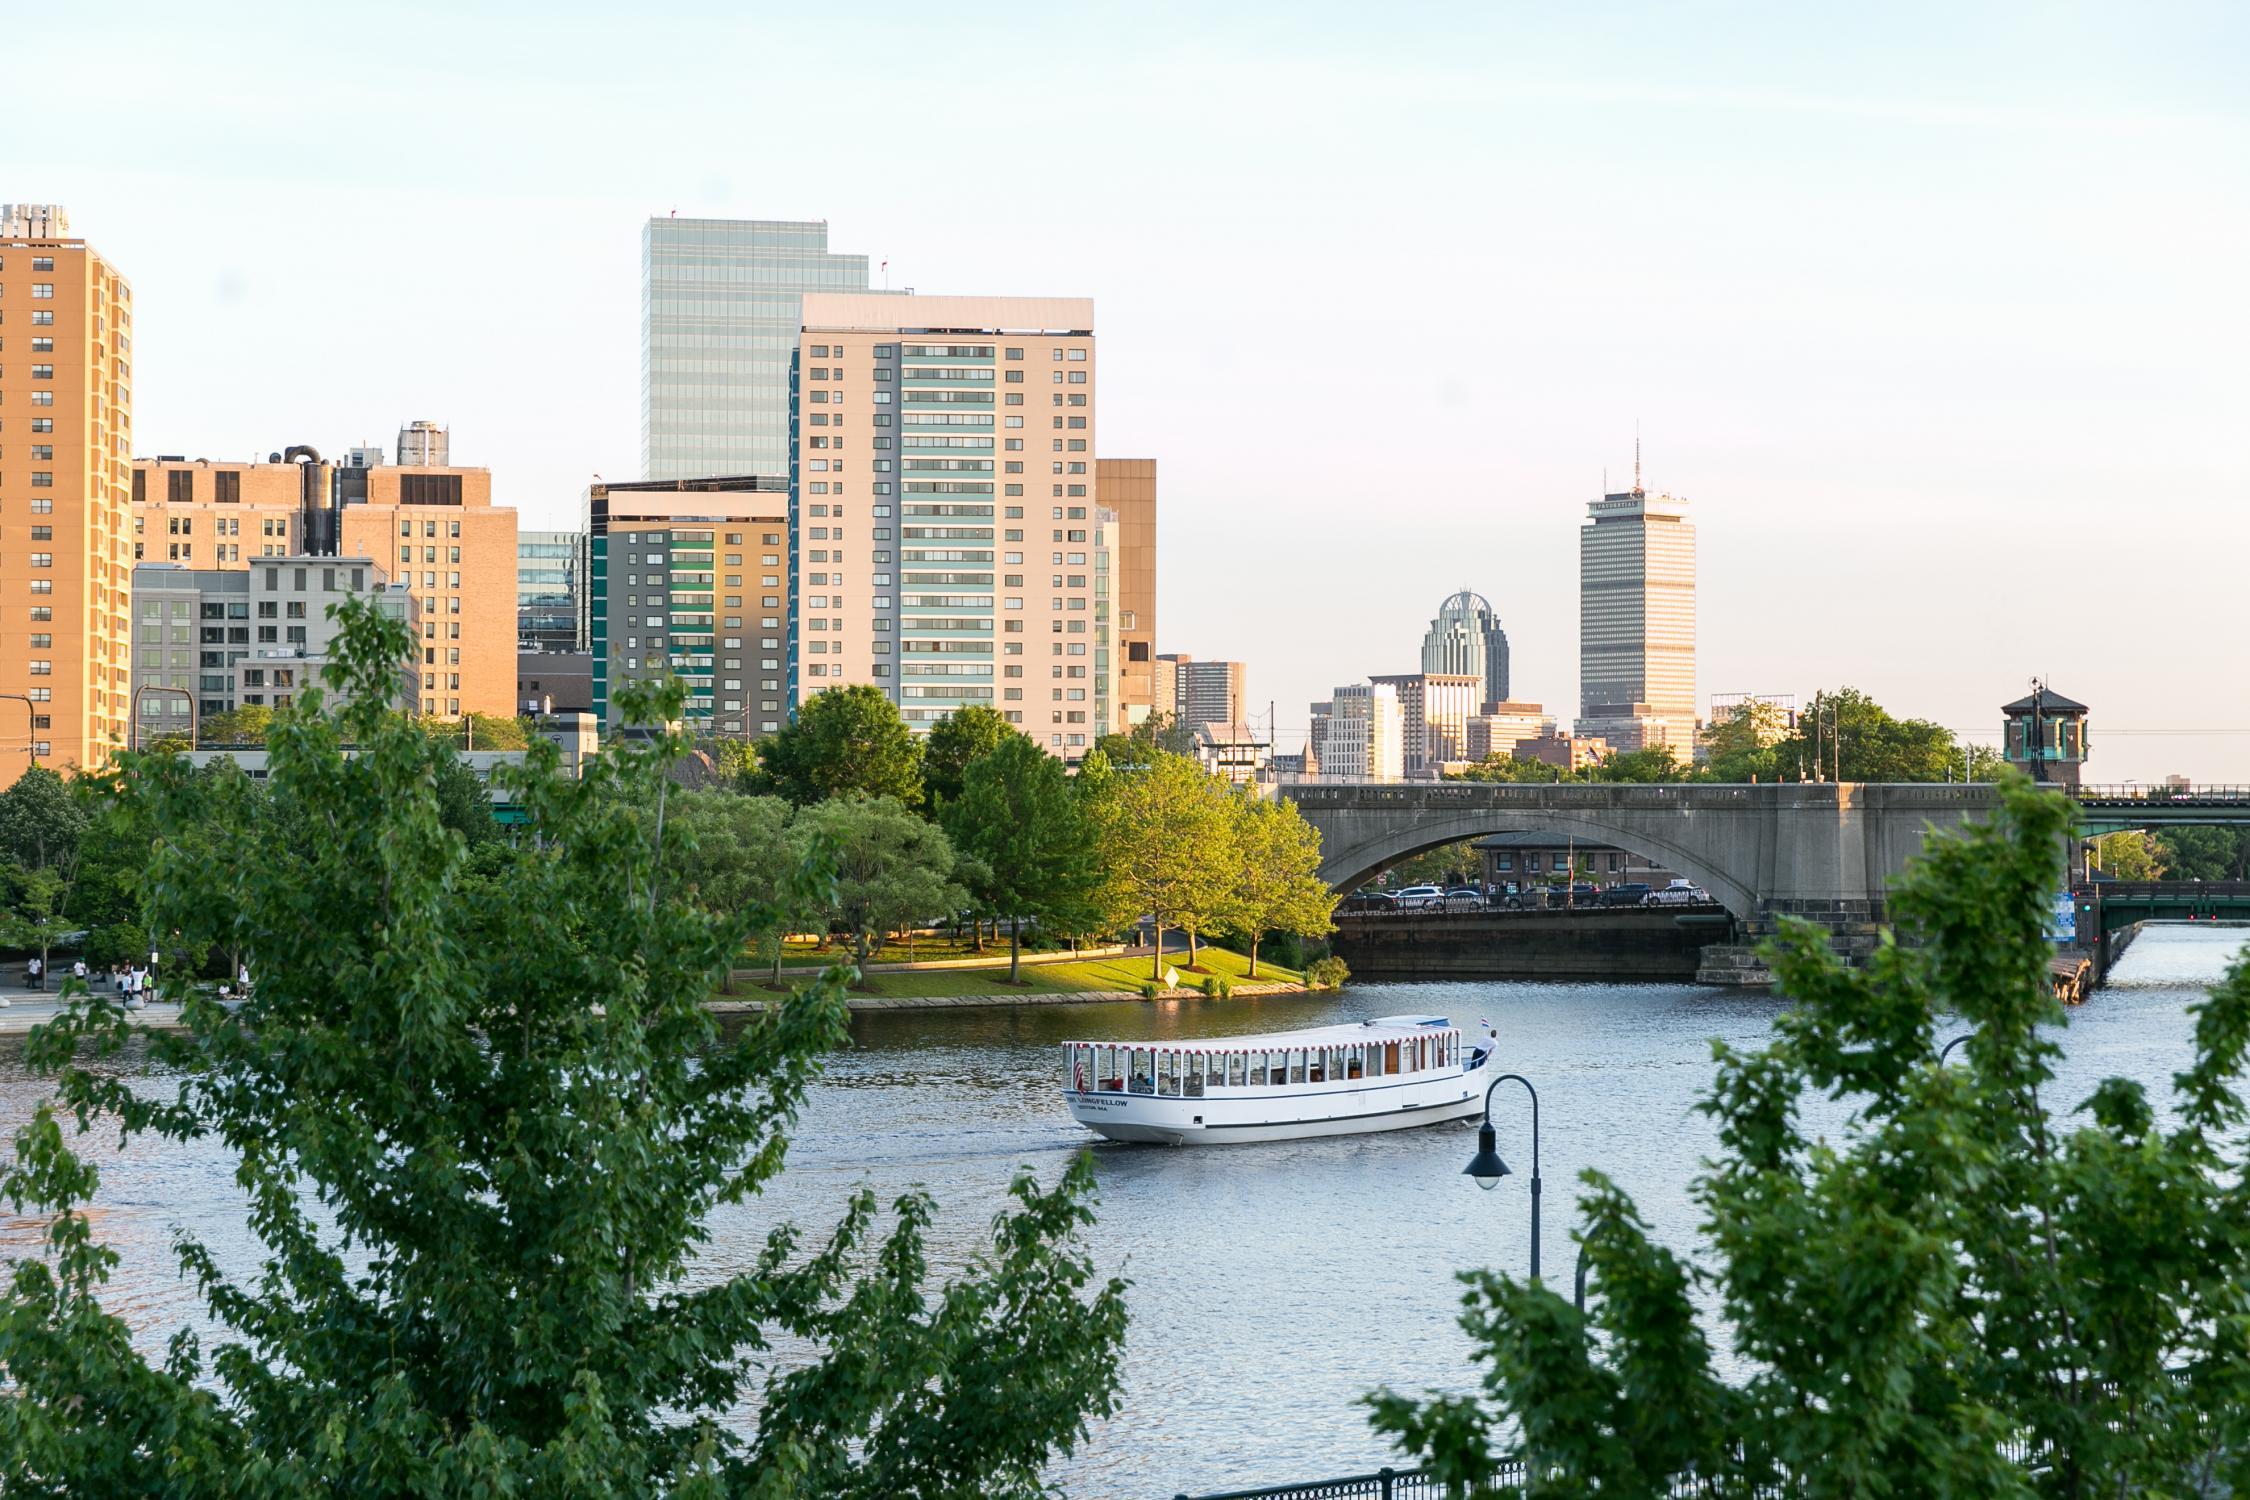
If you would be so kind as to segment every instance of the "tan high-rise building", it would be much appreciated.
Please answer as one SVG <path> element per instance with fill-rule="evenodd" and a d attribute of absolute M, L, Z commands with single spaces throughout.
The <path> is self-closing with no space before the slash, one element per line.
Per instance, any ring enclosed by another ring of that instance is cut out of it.
<path fill-rule="evenodd" d="M 69 232 L 67 217 L 57 205 L 0 204 L 0 693 L 29 702 L 0 700 L 0 786 L 11 784 L 35 760 L 63 770 L 100 768 L 125 741 L 130 707 L 130 508 L 132 306 L 130 286 L 114 266 Z"/>
<path fill-rule="evenodd" d="M 1118 535 L 1115 614 L 1119 676 L 1117 730 L 1127 730 L 1159 711 L 1171 713 L 1176 692 L 1176 674 L 1166 674 L 1171 686 L 1158 696 L 1154 647 L 1157 626 L 1156 603 L 1157 471 L 1156 459 L 1097 459 L 1097 490 L 1102 506 L 1116 514 Z"/>
<path fill-rule="evenodd" d="M 1484 691 L 1484 678 L 1468 674 L 1421 673 L 1372 677 L 1374 683 L 1391 687 L 1398 697 L 1403 718 L 1403 765 L 1409 775 L 1436 775 L 1444 766 L 1469 759 L 1467 723 L 1478 711 Z"/>
<path fill-rule="evenodd" d="M 882 686 L 918 733 L 967 704 L 991 705 L 1056 755 L 1074 760 L 1109 728 L 1116 699 L 1102 679 L 1115 670 L 1096 574 L 1104 556 L 1095 469 L 1096 362 L 1091 299 L 806 293 L 796 367 L 790 631 L 794 702 L 801 703 L 827 687 L 862 682 Z"/>
<path fill-rule="evenodd" d="M 418 466 L 330 467 L 310 448 L 289 450 L 288 461 L 232 463 L 162 457 L 135 461 L 133 469 L 135 556 L 145 562 L 175 562 L 191 568 L 246 568 L 262 558 L 309 554 L 369 557 L 388 574 L 390 589 L 415 595 L 422 690 L 416 708 L 420 713 L 450 717 L 472 712 L 504 717 L 516 713 L 517 513 L 491 503 L 491 472 L 482 468 Z"/>
<path fill-rule="evenodd" d="M 1636 475 L 1635 488 L 1589 503 L 1590 522 L 1581 529 L 1581 692 L 1576 734 L 1601 737 L 1621 753 L 1666 743 L 1684 760 L 1692 754 L 1696 736 L 1696 539 L 1682 499 L 1645 493 Z"/>
<path fill-rule="evenodd" d="M 591 704 L 606 729 L 624 724 L 616 695 L 629 684 L 678 675 L 686 685 L 685 723 L 699 731 L 753 738 L 776 732 L 787 722 L 788 485 L 780 476 L 721 476 L 708 478 L 594 484 L 585 495 Z"/>
<path fill-rule="evenodd" d="M 1159 709 L 1172 715 L 1177 726 L 1189 729 L 1204 723 L 1231 725 L 1247 720 L 1246 664 L 1236 661 L 1198 659 L 1174 652 L 1158 657 L 1157 687 L 1169 679 L 1171 691 L 1156 704 Z"/>

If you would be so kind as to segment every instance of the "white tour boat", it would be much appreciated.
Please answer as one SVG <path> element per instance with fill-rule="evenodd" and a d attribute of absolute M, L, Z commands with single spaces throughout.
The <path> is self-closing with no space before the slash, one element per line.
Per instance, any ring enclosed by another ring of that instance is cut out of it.
<path fill-rule="evenodd" d="M 1290 1032 L 1164 1043 L 1067 1043 L 1064 1047 L 1065 1100 L 1074 1118 L 1102 1136 L 1119 1141 L 1172 1144 L 1272 1141 L 1407 1128 L 1478 1116 L 1497 1061 L 1496 1034 L 1488 1027 L 1467 1036 L 1446 1017 L 1407 1015 Z"/>

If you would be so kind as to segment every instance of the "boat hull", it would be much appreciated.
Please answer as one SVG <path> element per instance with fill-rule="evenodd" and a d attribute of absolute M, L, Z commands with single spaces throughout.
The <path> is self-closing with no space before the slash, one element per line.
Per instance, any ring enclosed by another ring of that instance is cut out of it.
<path fill-rule="evenodd" d="M 1383 1132 L 1476 1118 L 1481 1113 L 1485 1088 L 1498 1069 L 1490 1061 L 1481 1069 L 1368 1090 L 1337 1090 L 1270 1097 L 1180 1097 L 1065 1090 L 1065 1099 L 1074 1119 L 1105 1138 L 1121 1142 L 1170 1145 L 1244 1144 Z"/>

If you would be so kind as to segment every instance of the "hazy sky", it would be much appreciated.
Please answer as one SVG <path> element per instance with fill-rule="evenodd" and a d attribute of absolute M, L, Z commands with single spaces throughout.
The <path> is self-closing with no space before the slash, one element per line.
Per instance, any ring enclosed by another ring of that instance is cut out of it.
<path fill-rule="evenodd" d="M 14 6 L 0 199 L 57 201 L 135 283 L 137 448 L 239 459 L 294 443 L 385 445 L 408 417 L 450 423 L 455 461 L 488 465 L 527 525 L 573 525 L 588 476 L 638 477 L 638 231 L 649 214 L 828 218 L 833 246 L 891 261 L 892 283 L 934 292 L 1092 295 L 1098 302 L 1104 453 L 1161 461 L 1161 649 L 1243 659 L 1286 744 L 1333 684 L 1410 669 L 1438 600 L 1465 583 L 1493 598 L 1514 642 L 1515 695 L 1576 711 L 1576 529 L 1605 472 L 1622 488 L 1640 423 L 1648 484 L 1692 499 L 1702 541 L 1700 693 L 1860 686 L 1898 710 L 1985 732 L 2034 672 L 2094 707 L 2094 777 L 2250 781 L 2250 490 L 2243 457 L 2250 299 L 2250 11 L 2236 4 L 1066 5 L 235 5 Z"/>

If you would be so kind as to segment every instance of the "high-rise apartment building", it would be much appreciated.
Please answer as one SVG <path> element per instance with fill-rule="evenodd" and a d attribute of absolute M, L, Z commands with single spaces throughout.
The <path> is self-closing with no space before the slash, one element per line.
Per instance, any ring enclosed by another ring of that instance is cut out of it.
<path fill-rule="evenodd" d="M 98 768 L 125 742 L 130 708 L 131 588 L 129 477 L 133 311 L 130 286 L 116 268 L 69 231 L 66 213 L 55 205 L 0 204 L 0 533 L 0 731 L 0 786 L 10 785 L 35 760 L 65 770 Z"/>
<path fill-rule="evenodd" d="M 1482 684 L 1479 708 L 1485 711 L 1509 699 L 1509 649 L 1506 635 L 1489 600 L 1465 588 L 1444 600 L 1424 637 L 1421 652 L 1422 671 L 1427 674 L 1476 676 Z"/>
<path fill-rule="evenodd" d="M 248 706 L 285 707 L 308 688 L 319 686 L 339 627 L 327 610 L 347 597 L 366 597 L 418 635 L 419 618 L 413 594 L 390 587 L 384 570 L 367 556 L 269 556 L 248 567 L 204 569 L 145 562 L 135 569 L 135 663 L 133 677 L 139 743 L 165 733 L 183 734 L 215 715 Z M 418 707 L 422 674 L 419 643 L 412 661 L 402 663 L 396 698 L 401 707 Z"/>
<path fill-rule="evenodd" d="M 1696 551 L 1694 525 L 1686 518 L 1685 501 L 1668 495 L 1650 496 L 1639 486 L 1637 475 L 1634 489 L 1589 503 L 1589 521 L 1581 530 L 1581 701 L 1576 733 L 1604 738 L 1617 751 L 1628 752 L 1666 743 L 1685 759 L 1694 746 L 1696 725 Z"/>
<path fill-rule="evenodd" d="M 241 568 L 272 557 L 304 555 L 370 557 L 388 574 L 388 588 L 416 595 L 422 686 L 416 711 L 450 717 L 472 712 L 504 717 L 516 712 L 517 513 L 492 503 L 490 471 L 471 467 L 331 466 L 311 447 L 293 447 L 262 464 L 191 461 L 169 456 L 133 462 L 135 560 L 173 562 L 192 568 Z"/>
<path fill-rule="evenodd" d="M 621 726 L 616 694 L 627 684 L 677 674 L 688 685 L 687 722 L 707 732 L 754 737 L 777 731 L 788 718 L 786 614 L 790 580 L 786 480 L 777 476 L 738 476 L 593 485 L 586 496 L 587 580 L 593 711 L 607 729 Z"/>
<path fill-rule="evenodd" d="M 1118 729 L 1126 730 L 1158 711 L 1173 712 L 1176 685 L 1158 697 L 1154 656 L 1157 623 L 1156 606 L 1157 463 L 1154 459 L 1097 459 L 1097 492 L 1101 505 L 1117 515 L 1119 542 L 1117 555 L 1115 620 L 1119 654 Z M 1176 684 L 1176 674 L 1167 674 L 1167 683 Z"/>
<path fill-rule="evenodd" d="M 517 599 L 517 633 L 519 650 L 562 652 L 587 651 L 587 537 L 580 531 L 520 531 L 518 536 Z"/>
<path fill-rule="evenodd" d="M 1104 558 L 1095 470 L 1096 360 L 1090 299 L 814 294 L 805 295 L 794 390 L 789 640 L 795 702 L 842 683 L 873 683 L 892 695 L 908 725 L 920 733 L 967 703 L 992 706 L 1058 756 L 1074 760 L 1108 729 L 1116 664 L 1106 604 L 1115 591 L 1096 582 Z"/>
<path fill-rule="evenodd" d="M 1156 707 L 1173 715 L 1176 723 L 1187 728 L 1206 723 L 1230 725 L 1246 721 L 1246 665 L 1240 661 L 1200 660 L 1184 654 L 1172 653 L 1158 658 L 1173 686 L 1169 703 L 1160 701 Z"/>
<path fill-rule="evenodd" d="M 723 220 L 669 217 L 649 219 L 642 235 L 641 446 L 644 478 L 659 480 L 738 475 L 785 475 L 791 455 L 789 416 L 790 366 L 802 320 L 800 299 L 807 292 L 864 292 L 869 285 L 867 256 L 829 252 L 824 221 Z"/>

